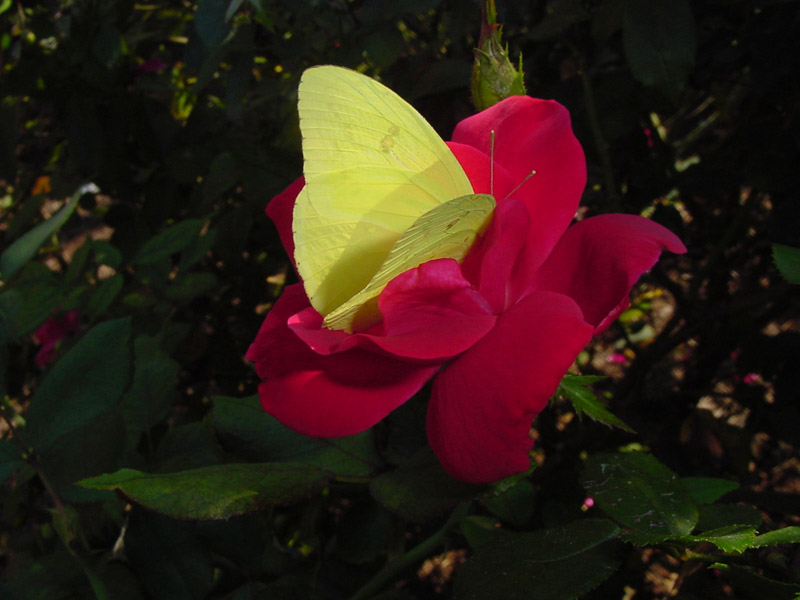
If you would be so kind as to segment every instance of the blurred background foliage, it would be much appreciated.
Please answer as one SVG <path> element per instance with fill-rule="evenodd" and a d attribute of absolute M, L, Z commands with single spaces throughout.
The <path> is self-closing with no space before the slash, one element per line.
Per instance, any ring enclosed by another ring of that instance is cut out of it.
<path fill-rule="evenodd" d="M 256 406 L 257 378 L 242 357 L 282 286 L 295 278 L 263 207 L 302 171 L 295 90 L 303 68 L 331 62 L 374 75 L 416 106 L 446 139 L 456 123 L 473 112 L 468 88 L 480 22 L 480 2 L 463 0 L 222 0 L 139 2 L 124 0 L 52 0 L 36 3 L 1 0 L 0 5 L 0 238 L 0 391 L 5 419 L 0 426 L 0 597 L 17 599 L 365 598 L 384 590 L 381 599 L 510 597 L 516 590 L 537 598 L 795 598 L 800 590 L 800 557 L 793 528 L 769 539 L 754 534 L 800 524 L 798 262 L 800 240 L 799 3 L 788 0 L 538 0 L 498 3 L 498 16 L 513 61 L 522 54 L 528 94 L 565 103 L 587 155 L 589 178 L 579 217 L 606 212 L 643 213 L 680 235 L 690 253 L 664 258 L 635 291 L 630 309 L 579 357 L 580 372 L 605 379 L 565 380 L 559 399 L 535 421 L 534 473 L 486 491 L 448 481 L 425 451 L 423 397 L 410 402 L 369 433 L 332 443 L 305 439 L 282 428 Z M 575 413 L 611 420 L 597 411 L 605 404 L 637 433 L 607 428 Z M 621 479 L 599 487 L 593 470 L 610 467 Z M 614 509 L 613 490 L 641 503 Z M 582 386 L 591 381 L 602 403 Z"/>

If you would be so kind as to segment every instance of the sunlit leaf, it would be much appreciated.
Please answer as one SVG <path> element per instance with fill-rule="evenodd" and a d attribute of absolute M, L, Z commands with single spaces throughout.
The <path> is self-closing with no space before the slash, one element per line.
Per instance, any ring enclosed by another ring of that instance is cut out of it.
<path fill-rule="evenodd" d="M 793 544 L 800 543 L 800 527 L 796 526 L 790 526 L 762 534 L 756 537 L 754 546 L 757 547 L 769 546 L 779 544 Z"/>
<path fill-rule="evenodd" d="M 753 527 L 745 525 L 734 525 L 689 536 L 685 536 L 678 539 L 685 544 L 691 544 L 705 542 L 710 542 L 725 552 L 735 552 L 740 553 L 754 546 L 756 538 L 756 532 Z"/>
<path fill-rule="evenodd" d="M 289 504 L 305 498 L 325 485 L 331 478 L 331 474 L 310 466 L 291 463 L 262 463 L 258 464 L 223 464 L 172 473 L 152 474 L 130 469 L 122 469 L 114 473 L 83 480 L 78 485 L 91 489 L 116 489 L 131 501 L 151 510 L 179 519 L 224 519 L 261 509 L 268 506 Z"/>
<path fill-rule="evenodd" d="M 588 386 L 606 378 L 595 376 L 579 376 L 567 375 L 561 381 L 557 394 L 567 398 L 573 405 L 578 416 L 582 418 L 584 414 L 593 420 L 612 427 L 616 427 L 632 433 L 635 431 L 612 413 L 606 409 L 594 393 Z"/>
<path fill-rule="evenodd" d="M 99 193 L 99 188 L 90 182 L 78 189 L 67 204 L 51 217 L 29 231 L 5 249 L 0 257 L 0 275 L 5 281 L 10 278 L 35 255 L 42 244 L 65 223 L 74 211 L 81 197 L 88 193 Z"/>

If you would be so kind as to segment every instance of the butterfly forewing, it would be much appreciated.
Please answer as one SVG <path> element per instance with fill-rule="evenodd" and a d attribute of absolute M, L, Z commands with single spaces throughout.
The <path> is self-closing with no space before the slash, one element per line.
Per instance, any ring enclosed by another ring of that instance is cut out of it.
<path fill-rule="evenodd" d="M 472 188 L 462 168 L 444 142 L 416 110 L 385 86 L 357 72 L 333 66 L 308 68 L 301 79 L 298 104 L 303 142 L 305 188 L 296 201 L 293 219 L 296 264 L 312 306 L 322 314 L 327 314 L 363 288 L 389 253 L 395 241 L 424 213 L 450 199 L 472 193 Z"/>

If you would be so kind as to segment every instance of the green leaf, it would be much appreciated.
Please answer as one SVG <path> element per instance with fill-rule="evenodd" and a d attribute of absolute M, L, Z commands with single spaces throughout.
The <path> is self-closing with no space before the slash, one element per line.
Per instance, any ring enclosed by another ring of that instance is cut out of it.
<path fill-rule="evenodd" d="M 167 287 L 165 294 L 167 298 L 179 302 L 187 301 L 201 295 L 210 293 L 218 284 L 219 280 L 213 273 L 201 272 L 196 273 L 188 273 L 180 276 Z"/>
<path fill-rule="evenodd" d="M 197 33 L 209 52 L 214 50 L 227 36 L 230 30 L 231 24 L 226 19 L 226 15 L 228 7 L 228 0 L 200 0 L 197 6 L 194 22 Z"/>
<path fill-rule="evenodd" d="M 761 535 L 757 536 L 754 543 L 754 547 L 761 547 L 782 544 L 791 544 L 800 543 L 800 527 L 796 526 L 783 527 L 784 528 L 768 532 Z"/>
<path fill-rule="evenodd" d="M 397 470 L 380 475 L 371 481 L 370 490 L 376 501 L 388 510 L 406 520 L 413 522 L 427 522 L 441 515 L 461 502 L 474 497 L 483 491 L 483 487 L 460 482 L 450 477 L 442 468 L 430 449 L 424 448 Z"/>
<path fill-rule="evenodd" d="M 650 0 L 646 2 L 639 0 L 627 0 L 623 17 L 623 41 L 626 59 L 635 78 L 644 85 L 656 88 L 673 101 L 677 100 L 684 88 L 693 67 L 696 44 L 695 33 L 695 23 L 689 0 Z"/>
<path fill-rule="evenodd" d="M 657 543 L 669 538 L 687 535 L 691 532 L 698 520 L 698 509 L 694 501 L 674 474 L 651 455 L 638 452 L 624 454 L 598 454 L 588 458 L 580 479 L 587 493 L 603 511 L 620 523 L 626 529 L 624 537 L 635 544 Z"/>
<path fill-rule="evenodd" d="M 703 504 L 698 507 L 699 511 L 699 518 L 696 526 L 699 531 L 705 531 L 723 528 L 729 526 L 746 525 L 756 529 L 761 525 L 763 518 L 761 511 L 751 506 L 736 504 Z"/>
<path fill-rule="evenodd" d="M 259 464 L 224 464 L 165 474 L 152 474 L 130 469 L 122 469 L 114 473 L 83 480 L 78 484 L 89 489 L 116 489 L 131 501 L 151 510 L 179 519 L 222 519 L 262 509 L 268 506 L 291 504 L 308 496 L 321 488 L 330 481 L 332 474 L 310 466 L 291 463 L 263 463 Z"/>
<path fill-rule="evenodd" d="M 114 269 L 118 269 L 122 263 L 122 255 L 119 249 L 108 242 L 96 240 L 91 244 L 94 251 L 95 261 L 99 264 L 109 266 Z"/>
<path fill-rule="evenodd" d="M 573 405 L 578 416 L 582 418 L 584 414 L 593 420 L 612 427 L 616 427 L 635 434 L 633 429 L 605 408 L 592 390 L 586 387 L 605 378 L 596 376 L 582 376 L 566 375 L 559 385 L 557 394 L 567 398 Z"/>
<path fill-rule="evenodd" d="M 557 37 L 574 24 L 588 20 L 591 14 L 585 9 L 581 0 L 558 0 L 548 4 L 548 9 L 543 19 L 531 28 L 530 33 L 530 38 L 536 41 L 541 41 Z"/>
<path fill-rule="evenodd" d="M 800 592 L 800 585 L 796 584 L 780 582 L 760 575 L 742 566 L 720 563 L 713 563 L 710 568 L 721 570 L 738 591 L 748 598 L 754 600 L 796 600 Z"/>
<path fill-rule="evenodd" d="M 288 428 L 263 410 L 256 395 L 248 398 L 218 397 L 213 398 L 212 424 L 221 445 L 232 454 L 251 460 L 265 462 L 294 462 L 318 467 L 345 477 L 366 477 L 373 473 L 381 464 L 374 446 L 372 431 L 343 438 L 324 439 L 307 437 Z"/>
<path fill-rule="evenodd" d="M 524 479 L 519 481 L 509 489 L 498 495 L 485 498 L 484 503 L 488 510 L 503 521 L 512 525 L 521 526 L 525 524 L 533 514 L 534 508 L 535 490 L 530 481 Z"/>
<path fill-rule="evenodd" d="M 231 188 L 236 182 L 238 178 L 238 172 L 236 160 L 232 154 L 228 152 L 222 152 L 216 156 L 210 164 L 209 171 L 204 179 L 202 192 L 203 202 L 212 202 L 221 196 Z"/>
<path fill-rule="evenodd" d="M 8 347 L 11 337 L 11 326 L 9 322 L 13 317 L 8 308 L 3 300 L 11 299 L 4 294 L 0 296 L 0 399 L 6 397 L 7 389 L 7 379 L 9 364 L 9 358 Z"/>
<path fill-rule="evenodd" d="M 781 244 L 772 244 L 772 250 L 774 263 L 782 275 L 789 283 L 796 284 L 800 284 L 800 248 L 790 246 Z"/>
<path fill-rule="evenodd" d="M 133 434 L 128 442 L 136 444 L 139 434 L 151 428 L 163 419 L 168 413 L 180 369 L 179 365 L 163 351 L 156 340 L 148 336 L 143 335 L 136 338 L 134 344 L 134 371 L 133 382 L 121 400 L 121 409 L 124 415 L 127 428 Z"/>
<path fill-rule="evenodd" d="M 124 282 L 124 278 L 121 274 L 117 273 L 105 280 L 96 288 L 89 298 L 86 304 L 86 313 L 89 318 L 93 320 L 103 315 L 111 305 L 122 289 Z"/>
<path fill-rule="evenodd" d="M 14 289 L 10 289 L 0 294 L 0 311 L 4 312 L 9 338 L 14 339 L 31 333 L 48 318 L 57 311 L 63 300 L 63 292 L 55 275 L 44 264 L 37 262 L 30 262 L 18 276 L 14 283 Z"/>
<path fill-rule="evenodd" d="M 199 235 L 205 221 L 201 219 L 190 219 L 175 224 L 153 237 L 143 244 L 133 262 L 142 265 L 151 264 L 167 258 L 192 244 Z"/>
<path fill-rule="evenodd" d="M 481 515 L 471 515 L 460 522 L 460 529 L 462 534 L 466 539 L 471 548 L 475 549 L 485 544 L 496 537 L 499 531 L 505 531 L 498 528 L 499 524 L 495 518 Z"/>
<path fill-rule="evenodd" d="M 51 217 L 29 231 L 9 246 L 0 256 L 0 276 L 5 280 L 9 279 L 23 266 L 35 256 L 40 246 L 65 223 L 74 211 L 81 197 L 88 193 L 98 193 L 99 189 L 94 184 L 90 183 L 80 187 L 75 193 L 67 204 Z"/>
<path fill-rule="evenodd" d="M 733 481 L 717 478 L 695 477 L 683 477 L 680 481 L 683 486 L 692 497 L 699 504 L 709 504 L 714 502 L 729 492 L 739 487 L 738 483 Z"/>
<path fill-rule="evenodd" d="M 0 484 L 6 480 L 20 467 L 24 464 L 22 454 L 18 447 L 10 442 L 4 440 L 0 440 Z"/>
<path fill-rule="evenodd" d="M 754 527 L 746 525 L 732 525 L 726 527 L 704 532 L 696 535 L 680 537 L 679 541 L 689 544 L 695 543 L 708 542 L 712 543 L 724 552 L 735 552 L 740 553 L 754 546 L 756 538 L 756 532 Z"/>
<path fill-rule="evenodd" d="M 205 257 L 212 248 L 217 238 L 217 228 L 209 228 L 205 234 L 197 238 L 188 246 L 182 251 L 178 267 L 180 272 L 186 272 L 193 266 Z M 238 235 L 244 235 L 246 242 L 247 236 L 241 230 Z"/>
<path fill-rule="evenodd" d="M 167 433 L 160 441 L 152 459 L 153 467 L 152 472 L 163 473 L 173 473 L 222 464 L 219 448 L 205 421 L 196 421 L 170 428 Z"/>
<path fill-rule="evenodd" d="M 61 436 L 39 455 L 40 464 L 55 489 L 59 490 L 80 479 L 100 474 L 118 468 L 125 445 L 125 423 L 118 411 L 114 410 L 102 414 Z"/>
<path fill-rule="evenodd" d="M 74 283 L 78 282 L 79 278 L 82 273 L 87 262 L 93 246 L 93 242 L 91 238 L 87 238 L 73 255 L 68 267 L 65 278 L 65 282 Z"/>
<path fill-rule="evenodd" d="M 620 562 L 614 538 L 619 528 L 610 521 L 602 519 L 585 519 L 554 528 L 527 533 L 509 533 L 500 535 L 479 547 L 472 558 L 457 571 L 454 596 L 458 600 L 483 600 L 489 598 L 496 600 L 531 598 L 538 600 L 565 600 L 579 597 L 606 580 L 617 568 Z"/>
<path fill-rule="evenodd" d="M 115 407 L 127 384 L 130 366 L 130 353 L 128 344 L 131 331 L 131 319 L 127 317 L 96 325 L 50 369 L 33 398 L 27 413 L 27 439 L 42 452 L 62 435 L 74 430 Z"/>

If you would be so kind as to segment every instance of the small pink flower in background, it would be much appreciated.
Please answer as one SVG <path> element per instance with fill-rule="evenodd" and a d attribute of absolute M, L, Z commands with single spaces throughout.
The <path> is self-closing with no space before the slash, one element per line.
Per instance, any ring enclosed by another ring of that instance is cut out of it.
<path fill-rule="evenodd" d="M 611 364 L 625 364 L 628 360 L 627 356 L 623 353 L 613 353 L 607 357 L 606 361 Z"/>
<path fill-rule="evenodd" d="M 648 148 L 654 148 L 654 142 L 652 132 L 652 130 L 648 128 L 644 128 L 643 132 L 646 138 Z"/>
<path fill-rule="evenodd" d="M 594 499 L 591 497 L 587 497 L 584 501 L 581 508 L 584 512 L 593 507 L 595 503 Z"/>
<path fill-rule="evenodd" d="M 742 379 L 743 382 L 748 385 L 752 385 L 756 384 L 760 382 L 761 378 L 758 374 L 754 373 L 747 373 Z"/>
<path fill-rule="evenodd" d="M 138 65 L 137 70 L 137 74 L 156 73 L 160 72 L 164 70 L 168 67 L 167 63 L 156 57 L 152 57 Z"/>
<path fill-rule="evenodd" d="M 532 419 L 547 405 L 564 374 L 592 336 L 607 329 L 629 304 L 629 292 L 641 274 L 653 266 L 664 249 L 681 254 L 687 250 L 673 233 L 642 216 L 606 213 L 570 225 L 587 180 L 583 150 L 572 132 L 568 111 L 557 103 L 516 95 L 460 122 L 449 145 L 477 193 L 491 193 L 498 203 L 491 224 L 461 263 L 448 259 L 431 260 L 401 274 L 387 285 L 377 301 L 384 321 L 353 334 L 325 329 L 322 316 L 311 307 L 302 284 L 288 286 L 271 310 L 246 355 L 262 379 L 258 392 L 265 410 L 296 431 L 316 438 L 353 435 L 371 427 L 433 380 L 427 416 L 427 437 L 444 470 L 457 479 L 475 483 L 491 482 L 529 469 L 533 441 L 529 435 Z M 304 184 L 301 177 L 269 203 L 267 210 L 290 257 L 294 255 L 292 220 L 294 203 Z"/>
<path fill-rule="evenodd" d="M 40 366 L 44 366 L 53 360 L 58 345 L 65 337 L 77 334 L 80 329 L 78 310 L 71 310 L 59 317 L 53 316 L 40 326 L 33 334 L 34 341 L 42 345 L 35 357 L 36 364 Z"/>

